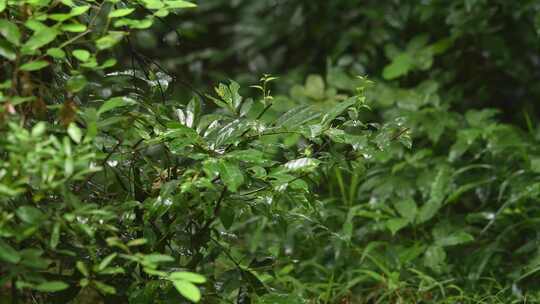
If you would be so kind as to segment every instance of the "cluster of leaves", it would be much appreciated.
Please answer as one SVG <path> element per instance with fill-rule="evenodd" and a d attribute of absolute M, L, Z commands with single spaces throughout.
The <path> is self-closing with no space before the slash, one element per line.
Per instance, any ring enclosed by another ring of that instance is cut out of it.
<path fill-rule="evenodd" d="M 539 0 L 379 1 L 248 1 L 202 1 L 197 9 L 187 0 L 0 0 L 0 207 L 0 301 L 43 303 L 173 303 L 202 300 L 210 303 L 516 303 L 540 301 L 538 232 L 540 187 L 540 134 L 534 101 L 540 96 L 535 69 L 538 65 Z M 232 74 L 239 81 L 219 84 L 211 95 L 194 92 L 187 98 L 184 89 L 206 85 L 203 81 L 219 79 Z M 253 84 L 261 71 L 287 74 L 278 81 L 267 75 L 249 89 L 242 84 Z M 377 83 L 350 75 L 370 73 Z M 196 76 L 195 83 L 186 82 L 182 70 Z M 279 94 L 270 94 L 271 84 Z"/>
<path fill-rule="evenodd" d="M 328 1 L 324 3 L 302 0 L 269 2 L 240 0 L 203 2 L 197 11 L 185 12 L 186 16 L 204 16 L 197 21 L 169 19 L 151 35 L 142 35 L 136 38 L 165 37 L 163 41 L 153 38 L 162 48 L 158 55 L 164 64 L 179 71 L 191 71 L 202 82 L 235 73 L 235 79 L 249 81 L 257 71 L 285 74 L 277 91 L 283 94 L 274 98 L 284 107 L 308 104 L 323 110 L 331 108 L 344 97 L 355 93 L 357 81 L 352 75 L 368 73 L 377 82 L 367 94 L 373 111 L 360 112 L 363 121 L 396 121 L 404 128 L 410 128 L 415 144 L 411 151 L 395 147 L 366 154 L 363 162 L 346 163 L 347 157 L 337 156 L 334 168 L 317 177 L 324 182 L 317 190 L 321 204 L 311 210 L 295 211 L 301 218 L 293 222 L 287 244 L 299 262 L 293 271 L 286 268 L 294 287 L 323 302 L 342 301 L 360 303 L 379 300 L 383 302 L 498 303 L 538 301 L 538 289 L 534 283 L 539 271 L 536 225 L 538 220 L 538 162 L 540 133 L 538 99 L 539 1 L 469 0 L 449 1 Z M 170 56 L 167 47 L 176 46 L 175 31 L 182 33 L 179 43 L 186 48 L 182 57 Z M 309 235 L 294 233 L 308 231 Z"/>
<path fill-rule="evenodd" d="M 336 159 L 345 158 L 342 163 L 357 161 L 376 151 L 400 144 L 411 145 L 401 123 L 367 124 L 359 119 L 366 109 L 365 87 L 371 82 L 359 78 L 357 95 L 342 98 L 330 108 L 313 107 L 303 104 L 290 108 L 274 99 L 268 90 L 273 77 L 265 76 L 252 89 L 254 98 L 243 98 L 235 81 L 217 86 L 214 97 L 196 96 L 188 102 L 177 100 L 167 93 L 171 79 L 162 69 L 154 73 L 134 49 L 128 61 L 114 55 L 114 51 L 125 42 L 130 51 L 130 35 L 137 30 L 148 28 L 154 21 L 194 4 L 181 0 L 102 1 L 2 0 L 0 4 L 0 41 L 2 61 L 0 103 L 0 259 L 0 300 L 15 303 L 102 303 L 114 301 L 125 303 L 176 303 L 188 300 L 198 303 L 202 290 L 208 303 L 246 302 L 283 303 L 303 302 L 312 293 L 295 287 L 293 272 L 297 263 L 292 245 L 282 241 L 295 237 L 293 223 L 305 221 L 307 212 L 320 204 L 317 188 L 321 186 L 320 176 L 333 169 Z"/>

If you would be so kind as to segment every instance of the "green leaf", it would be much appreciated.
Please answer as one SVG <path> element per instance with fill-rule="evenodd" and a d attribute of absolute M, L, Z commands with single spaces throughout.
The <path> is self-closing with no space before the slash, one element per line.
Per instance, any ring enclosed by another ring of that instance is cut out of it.
<path fill-rule="evenodd" d="M 128 15 L 132 13 L 135 9 L 133 8 L 120 8 L 122 9 L 117 9 L 110 12 L 108 16 L 108 18 L 112 18 L 123 17 Z"/>
<path fill-rule="evenodd" d="M 413 222 L 417 214 L 417 206 L 415 202 L 412 198 L 408 198 L 408 199 L 399 200 L 398 202 L 394 204 L 394 206 L 397 211 L 402 217 L 406 219 L 410 222 Z"/>
<path fill-rule="evenodd" d="M 173 9 L 188 8 L 192 8 L 197 7 L 197 5 L 193 3 L 187 1 L 181 0 L 169 0 L 167 1 L 166 2 L 167 7 Z"/>
<path fill-rule="evenodd" d="M 60 238 L 60 223 L 56 222 L 53 227 L 50 239 L 50 244 L 51 248 L 55 249 L 57 246 L 59 242 Z"/>
<path fill-rule="evenodd" d="M 220 160 L 218 167 L 220 178 L 230 191 L 236 192 L 240 186 L 244 183 L 244 176 L 237 163 L 225 160 Z"/>
<path fill-rule="evenodd" d="M 324 115 L 322 120 L 322 124 L 327 125 L 344 112 L 352 106 L 357 103 L 356 97 L 353 97 L 337 104 L 330 109 L 329 112 Z"/>
<path fill-rule="evenodd" d="M 122 40 L 126 34 L 125 32 L 117 31 L 109 31 L 108 34 L 100 38 L 95 41 L 96 47 L 100 50 L 104 50 L 110 48 L 114 46 Z"/>
<path fill-rule="evenodd" d="M 64 290 L 70 287 L 69 286 L 69 285 L 64 282 L 60 281 L 50 281 L 38 285 L 34 288 L 37 290 L 43 292 L 56 292 Z"/>
<path fill-rule="evenodd" d="M 187 272 L 184 271 L 180 272 L 174 272 L 169 275 L 169 278 L 174 281 L 179 280 L 187 281 L 193 283 L 199 284 L 201 283 L 205 283 L 206 281 L 205 277 L 199 274 L 191 272 Z"/>
<path fill-rule="evenodd" d="M 404 218 L 394 218 L 396 219 L 391 219 L 386 222 L 386 227 L 391 231 L 392 235 L 395 235 L 398 231 L 407 226 L 407 225 L 410 221 L 408 219 Z"/>
<path fill-rule="evenodd" d="M 40 223 L 44 216 L 43 212 L 36 208 L 31 206 L 22 206 L 18 208 L 17 207 L 16 213 L 19 218 L 24 222 L 35 225 Z"/>
<path fill-rule="evenodd" d="M 394 58 L 391 64 L 385 67 L 383 71 L 383 78 L 387 80 L 391 80 L 407 74 L 412 67 L 414 61 L 412 57 L 409 53 L 402 53 Z"/>
<path fill-rule="evenodd" d="M 446 255 L 446 253 L 442 247 L 438 246 L 430 246 L 426 251 L 424 255 L 424 264 L 425 266 L 430 268 L 434 271 L 438 273 L 440 273 L 445 265 Z"/>
<path fill-rule="evenodd" d="M 98 271 L 102 271 L 116 258 L 117 254 L 118 253 L 112 253 L 103 259 L 98 266 Z"/>
<path fill-rule="evenodd" d="M 83 5 L 85 6 L 81 6 L 73 7 L 70 12 L 71 13 L 69 13 L 71 17 L 73 17 L 81 15 L 87 12 L 90 8 L 90 6 L 88 5 Z"/>
<path fill-rule="evenodd" d="M 437 212 L 441 208 L 448 189 L 451 178 L 448 168 L 444 167 L 439 170 L 434 180 L 431 185 L 430 197 L 428 201 L 421 207 L 417 217 L 417 223 L 422 223 L 431 219 Z"/>
<path fill-rule="evenodd" d="M 451 246 L 453 246 L 469 242 L 474 240 L 474 237 L 468 233 L 463 231 L 457 231 L 443 237 L 438 238 L 435 240 L 435 244 L 442 247 Z"/>
<path fill-rule="evenodd" d="M 65 24 L 61 26 L 61 28 L 63 31 L 70 32 L 79 33 L 83 32 L 87 30 L 87 26 L 82 24 L 75 23 L 71 23 L 69 24 Z"/>
<path fill-rule="evenodd" d="M 0 35 L 1 35 L 6 38 L 5 39 L 11 43 L 16 46 L 19 46 L 20 42 L 21 35 L 19 29 L 15 24 L 4 19 L 0 19 Z"/>
<path fill-rule="evenodd" d="M 7 243 L 0 239 L 0 260 L 13 264 L 15 264 L 19 262 L 21 258 L 21 257 L 17 251 Z"/>
<path fill-rule="evenodd" d="M 320 163 L 320 161 L 316 159 L 312 158 L 301 158 L 299 159 L 291 160 L 284 164 L 284 166 L 287 170 L 289 172 L 299 172 L 312 171 L 316 169 Z"/>
<path fill-rule="evenodd" d="M 316 112 L 310 107 L 305 105 L 301 105 L 292 109 L 288 111 L 278 118 L 279 119 L 275 122 L 276 127 L 281 127 L 291 129 L 304 124 L 317 118 L 321 116 L 321 113 Z"/>
<path fill-rule="evenodd" d="M 86 50 L 82 49 L 77 49 L 73 51 L 72 54 L 74 57 L 83 62 L 87 62 L 90 57 L 90 52 Z"/>
<path fill-rule="evenodd" d="M 37 60 L 39 61 L 34 61 L 23 64 L 20 68 L 20 70 L 25 71 L 34 71 L 42 69 L 48 66 L 49 64 L 49 62 L 42 60 Z"/>
<path fill-rule="evenodd" d="M 81 129 L 74 123 L 72 123 L 68 126 L 67 131 L 67 132 L 70 137 L 74 142 L 79 143 L 81 142 L 83 134 Z"/>
<path fill-rule="evenodd" d="M 16 52 L 14 48 L 5 40 L 4 39 L 0 39 L 0 56 L 1 56 L 11 61 L 14 61 L 16 58 Z"/>
<path fill-rule="evenodd" d="M 57 59 L 61 59 L 65 58 L 66 54 L 65 53 L 62 49 L 58 48 L 51 48 L 47 50 L 46 54 L 52 57 Z"/>
<path fill-rule="evenodd" d="M 75 93 L 80 91 L 85 88 L 86 84 L 87 86 L 87 81 L 84 75 L 77 75 L 70 77 L 67 82 L 67 88 L 69 92 Z"/>
<path fill-rule="evenodd" d="M 306 83 L 304 91 L 305 95 L 309 97 L 314 99 L 319 100 L 323 99 L 325 96 L 325 86 L 323 78 L 319 75 L 309 75 L 306 80 Z"/>
<path fill-rule="evenodd" d="M 120 97 L 115 97 L 108 100 L 100 107 L 98 111 L 98 115 L 100 115 L 107 112 L 117 108 L 120 107 L 131 105 L 136 103 L 134 100 L 128 97 L 124 96 Z"/>
<path fill-rule="evenodd" d="M 49 27 L 36 31 L 30 38 L 23 46 L 23 52 L 29 52 L 34 51 L 50 43 L 56 38 L 59 33 L 56 29 L 50 28 Z"/>
<path fill-rule="evenodd" d="M 198 288 L 193 284 L 189 282 L 181 280 L 174 280 L 173 284 L 180 294 L 189 300 L 196 303 L 200 301 L 201 297 L 201 294 Z"/>

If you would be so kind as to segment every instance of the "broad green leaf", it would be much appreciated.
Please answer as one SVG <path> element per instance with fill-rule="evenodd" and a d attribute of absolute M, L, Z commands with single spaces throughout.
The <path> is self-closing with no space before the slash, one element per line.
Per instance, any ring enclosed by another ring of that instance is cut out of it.
<path fill-rule="evenodd" d="M 19 46 L 20 42 L 21 35 L 18 26 L 13 23 L 9 21 L 4 19 L 0 19 L 0 35 L 1 35 L 6 38 L 5 39 L 11 43 L 16 46 Z"/>
<path fill-rule="evenodd" d="M 59 32 L 55 29 L 48 27 L 35 32 L 30 38 L 23 46 L 23 50 L 33 51 L 38 49 L 52 42 L 58 36 Z"/>
<path fill-rule="evenodd" d="M 21 64 L 20 70 L 25 71 L 34 71 L 42 69 L 48 66 L 49 66 L 50 63 L 46 61 L 42 60 L 37 60 L 39 61 L 34 61 L 26 63 L 22 65 Z"/>
<path fill-rule="evenodd" d="M 288 111 L 279 117 L 275 123 L 276 127 L 281 127 L 289 129 L 300 126 L 321 116 L 321 113 L 315 112 L 312 108 L 308 106 L 303 105 L 294 108 Z"/>
<path fill-rule="evenodd" d="M 126 34 L 125 32 L 117 31 L 109 31 L 108 34 L 100 38 L 95 41 L 96 46 L 99 50 L 103 50 L 108 49 L 114 46 L 118 43 L 124 38 Z"/>
<path fill-rule="evenodd" d="M 407 74 L 412 67 L 413 63 L 413 57 L 408 53 L 402 53 L 394 58 L 391 64 L 385 67 L 383 71 L 383 78 L 387 80 L 391 80 Z"/>
<path fill-rule="evenodd" d="M 474 237 L 468 233 L 467 233 L 463 231 L 458 231 L 456 232 L 452 232 L 451 234 L 438 238 L 435 240 L 435 244 L 442 247 L 451 246 L 457 245 L 469 242 L 474 240 Z"/>
<path fill-rule="evenodd" d="M 174 272 L 169 275 L 169 278 L 174 281 L 179 280 L 187 281 L 193 283 L 198 284 L 205 283 L 206 281 L 205 277 L 199 274 L 191 272 L 187 272 L 183 271 L 181 272 Z"/>
<path fill-rule="evenodd" d="M 404 218 L 394 218 L 396 219 L 391 219 L 386 222 L 386 227 L 391 231 L 392 235 L 395 235 L 398 231 L 407 226 L 407 225 L 410 221 L 408 219 Z"/>
<path fill-rule="evenodd" d="M 319 75 L 309 75 L 306 80 L 306 83 L 304 91 L 305 95 L 309 97 L 314 99 L 319 100 L 323 99 L 325 96 L 325 86 L 323 78 Z"/>
<path fill-rule="evenodd" d="M 122 96 L 124 97 L 115 97 L 108 100 L 98 109 L 98 115 L 100 115 L 107 112 L 117 108 L 120 107 L 131 105 L 136 103 L 134 100 L 128 97 Z"/>
<path fill-rule="evenodd" d="M 451 179 L 450 173 L 448 168 L 444 167 L 437 172 L 434 180 L 431 185 L 430 197 L 428 201 L 421 207 L 416 219 L 417 223 L 422 223 L 431 219 L 437 212 L 442 206 L 443 202 L 448 190 Z"/>
<path fill-rule="evenodd" d="M 70 287 L 69 286 L 69 285 L 64 282 L 60 281 L 50 281 L 48 282 L 42 283 L 36 286 L 35 289 L 42 292 L 56 292 L 64 290 Z"/>
<path fill-rule="evenodd" d="M 53 227 L 50 239 L 50 243 L 51 248 L 55 249 L 57 246 L 59 242 L 60 238 L 60 223 L 58 222 L 56 222 Z"/>
<path fill-rule="evenodd" d="M 102 271 L 116 258 L 117 254 L 118 253 L 112 253 L 103 259 L 100 263 L 97 268 L 98 271 Z"/>
<path fill-rule="evenodd" d="M 182 280 L 175 280 L 174 279 L 173 284 L 180 294 L 189 300 L 195 303 L 199 302 L 201 298 L 201 294 L 198 288 L 193 284 L 189 282 Z"/>
<path fill-rule="evenodd" d="M 49 48 L 46 53 L 50 56 L 57 59 L 61 59 L 65 58 L 66 54 L 65 53 L 62 49 L 58 48 Z"/>
<path fill-rule="evenodd" d="M 0 56 L 1 56 L 11 61 L 12 61 L 16 59 L 16 50 L 5 40 L 1 38 L 0 39 Z"/>
<path fill-rule="evenodd" d="M 81 15 L 87 12 L 90 8 L 90 6 L 88 5 L 83 5 L 85 6 L 81 6 L 73 7 L 70 12 L 71 13 L 69 13 L 71 17 L 73 17 Z"/>
<path fill-rule="evenodd" d="M 87 62 L 90 57 L 91 56 L 89 51 L 82 49 L 77 49 L 72 52 L 72 55 L 79 60 L 83 62 Z"/>
<path fill-rule="evenodd" d="M 244 176 L 237 163 L 225 160 L 220 160 L 218 167 L 220 178 L 230 191 L 236 192 L 240 186 L 244 183 Z"/>
<path fill-rule="evenodd" d="M 317 168 L 317 167 L 320 163 L 320 161 L 316 159 L 312 158 L 302 158 L 298 159 L 292 160 L 284 164 L 284 167 L 290 172 L 295 172 L 299 171 L 301 172 L 308 171 L 312 171 Z"/>
<path fill-rule="evenodd" d="M 0 239 L 0 260 L 13 264 L 15 264 L 19 262 L 21 258 L 18 252 L 12 247 L 7 243 Z"/>
<path fill-rule="evenodd" d="M 117 9 L 110 12 L 108 16 L 108 18 L 112 18 L 123 17 L 128 15 L 132 13 L 135 9 L 133 8 L 120 8 L 122 9 Z"/>
<path fill-rule="evenodd" d="M 87 81 L 84 75 L 77 75 L 70 77 L 67 82 L 67 88 L 69 92 L 75 93 L 80 91 L 85 88 L 86 84 L 87 86 Z"/>
<path fill-rule="evenodd" d="M 168 8 L 172 9 L 189 8 L 193 8 L 197 6 L 196 4 L 187 1 L 181 0 L 168 0 L 165 2 Z"/>
<path fill-rule="evenodd" d="M 67 131 L 67 132 L 70 137 L 74 142 L 79 143 L 81 142 L 83 134 L 82 130 L 74 123 L 72 123 L 68 126 Z"/>
<path fill-rule="evenodd" d="M 430 246 L 426 251 L 424 255 L 424 264 L 425 266 L 430 268 L 434 271 L 438 273 L 442 272 L 442 270 L 445 265 L 446 257 L 446 253 L 442 247 L 438 246 Z"/>
<path fill-rule="evenodd" d="M 322 120 L 322 124 L 328 124 L 330 123 L 336 118 L 352 106 L 357 103 L 356 97 L 353 97 L 339 103 L 330 109 L 330 111 L 324 115 Z"/>
<path fill-rule="evenodd" d="M 17 207 L 16 213 L 17 215 L 22 221 L 33 225 L 40 224 L 42 219 L 44 218 L 44 216 L 43 212 L 36 208 L 31 206 L 22 206 L 18 208 Z"/>
<path fill-rule="evenodd" d="M 408 220 L 412 223 L 414 220 L 417 214 L 417 206 L 415 202 L 412 198 L 407 198 L 409 199 L 404 199 L 400 200 L 394 204 L 394 206 L 398 213 L 404 218 Z"/>
<path fill-rule="evenodd" d="M 83 32 L 87 30 L 87 26 L 82 24 L 75 23 L 72 23 L 68 24 L 63 24 L 60 28 L 64 31 L 70 32 L 79 33 Z"/>

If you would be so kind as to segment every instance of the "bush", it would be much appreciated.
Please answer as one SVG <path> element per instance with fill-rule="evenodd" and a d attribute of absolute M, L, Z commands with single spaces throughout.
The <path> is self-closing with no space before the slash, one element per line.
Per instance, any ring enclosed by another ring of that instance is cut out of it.
<path fill-rule="evenodd" d="M 341 0 L 324 3 L 309 1 L 210 1 L 197 6 L 184 0 L 0 0 L 0 131 L 0 303 L 181 303 L 185 302 L 224 303 L 516 303 L 540 301 L 540 292 L 536 283 L 540 263 L 537 236 L 540 162 L 539 133 L 534 103 L 536 74 L 528 68 L 536 65 L 538 2 L 479 1 L 367 2 L 360 5 Z M 232 74 L 237 79 L 218 84 L 210 95 L 196 89 Z M 269 75 L 258 76 L 269 71 L 284 74 L 279 80 Z M 375 83 L 357 74 L 372 74 Z M 186 78 L 182 71 L 188 69 L 195 78 Z M 503 99 L 514 101 L 512 108 L 502 103 Z"/>

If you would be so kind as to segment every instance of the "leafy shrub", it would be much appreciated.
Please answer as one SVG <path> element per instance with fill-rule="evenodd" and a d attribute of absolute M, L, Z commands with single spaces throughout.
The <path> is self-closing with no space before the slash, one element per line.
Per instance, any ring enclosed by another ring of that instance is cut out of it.
<path fill-rule="evenodd" d="M 317 198 L 312 189 L 320 184 L 318 175 L 333 166 L 334 159 L 343 154 L 352 160 L 365 152 L 390 145 L 407 137 L 398 124 L 370 127 L 358 120 L 358 112 L 366 107 L 363 86 L 369 82 L 361 78 L 359 95 L 353 96 L 324 111 L 303 105 L 284 111 L 271 109 L 274 102 L 269 90 L 272 77 L 265 76 L 255 88 L 262 96 L 255 99 L 243 98 L 235 81 L 216 87 L 216 97 L 209 97 L 218 108 L 211 110 L 206 99 L 194 98 L 187 103 L 167 98 L 167 76 L 136 68 L 126 69 L 109 56 L 113 47 L 129 39 L 130 31 L 151 26 L 153 19 L 192 5 L 184 1 L 126 1 L 119 7 L 117 1 L 106 1 L 85 5 L 66 0 L 53 3 L 46 1 L 3 2 L 2 36 L 4 64 L 2 95 L 1 183 L 0 257 L 2 277 L 0 285 L 10 290 L 12 301 L 96 303 L 111 300 L 135 303 L 167 303 L 181 299 L 174 289 L 187 299 L 197 302 L 201 296 L 196 284 L 203 288 L 208 299 L 228 299 L 259 296 L 268 301 L 277 296 L 269 293 L 268 285 L 281 286 L 258 268 L 269 262 L 292 263 L 285 247 L 262 236 L 272 230 L 274 240 L 288 236 L 286 225 L 292 208 L 310 209 Z M 261 253 L 272 257 L 260 261 Z"/>
<path fill-rule="evenodd" d="M 0 0 L 0 103 L 0 262 L 1 301 L 43 303 L 175 303 L 187 301 L 213 303 L 530 303 L 540 300 L 536 281 L 540 264 L 537 237 L 540 159 L 538 129 L 532 101 L 536 95 L 535 76 L 528 67 L 535 66 L 537 1 L 453 1 L 396 2 L 368 1 L 361 5 L 348 1 L 315 2 L 209 1 L 190 11 L 191 2 L 175 0 L 108 0 L 96 1 Z M 192 89 L 235 73 L 237 80 L 219 84 L 211 95 Z M 288 72 L 279 81 L 267 75 L 249 88 L 261 71 Z M 199 77 L 193 83 L 182 76 L 183 67 Z M 516 103 L 514 109 L 500 104 L 501 96 Z M 379 80 L 375 83 L 353 75 L 367 73 Z M 232 15 L 235 26 L 222 26 Z M 200 43 L 202 38 L 204 52 L 189 43 Z"/>

